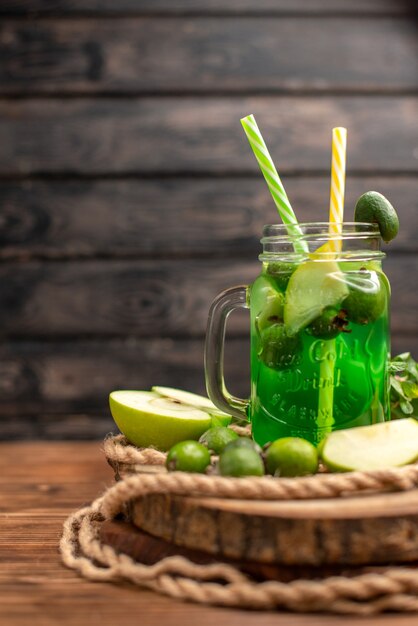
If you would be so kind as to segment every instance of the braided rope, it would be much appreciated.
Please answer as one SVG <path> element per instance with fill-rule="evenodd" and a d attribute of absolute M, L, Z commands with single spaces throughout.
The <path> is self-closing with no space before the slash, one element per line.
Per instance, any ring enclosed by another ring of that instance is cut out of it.
<path fill-rule="evenodd" d="M 109 462 L 130 465 L 164 465 L 167 454 L 154 448 L 139 448 L 129 443 L 125 436 L 121 435 L 109 435 L 104 442 L 104 452 Z M 240 436 L 251 436 L 251 429 L 250 425 L 244 427 L 234 424 L 229 427 Z"/>
<path fill-rule="evenodd" d="M 286 609 L 298 612 L 327 612 L 345 614 L 369 615 L 388 610 L 405 612 L 418 611 L 418 570 L 413 568 L 395 567 L 379 568 L 379 572 L 366 572 L 353 577 L 334 576 L 319 580 L 295 580 L 289 583 L 274 581 L 256 582 L 230 565 L 221 562 L 207 565 L 196 564 L 183 557 L 175 556 L 167 557 L 150 566 L 138 563 L 125 554 L 119 554 L 111 547 L 100 542 L 99 535 L 101 524 L 121 511 L 129 499 L 157 489 L 159 483 L 161 493 L 176 493 L 189 487 L 195 478 L 207 478 L 178 473 L 170 475 L 141 475 L 128 478 L 109 489 L 89 507 L 82 508 L 66 520 L 60 544 L 61 555 L 65 564 L 90 580 L 112 582 L 124 580 L 179 599 L 224 606 L 257 609 Z"/>
<path fill-rule="evenodd" d="M 289 583 L 274 581 L 256 582 L 233 566 L 223 562 L 201 565 L 179 556 L 167 557 L 150 566 L 136 562 L 127 555 L 118 553 L 99 539 L 100 528 L 104 521 L 112 519 L 125 509 L 127 502 L 151 493 L 201 496 L 256 500 L 284 500 L 329 498 L 367 491 L 407 490 L 418 486 L 418 464 L 392 469 L 336 474 L 324 474 L 290 479 L 266 477 L 231 478 L 174 472 L 140 473 L 142 464 L 161 466 L 165 460 L 165 454 L 153 449 L 139 449 L 129 444 L 122 435 L 106 439 L 104 446 L 106 456 L 112 465 L 125 464 L 140 472 L 131 474 L 110 488 L 90 506 L 81 509 L 69 517 L 65 523 L 60 545 L 63 562 L 90 580 L 114 582 L 124 580 L 178 599 L 189 600 L 206 604 L 266 610 L 285 609 L 297 612 L 323 612 L 343 614 L 370 615 L 389 610 L 401 612 L 418 612 L 418 570 L 412 567 L 379 567 L 378 571 L 369 571 L 352 577 L 334 576 L 318 580 L 295 580 Z"/>
<path fill-rule="evenodd" d="M 332 474 L 325 473 L 312 476 L 279 479 L 271 477 L 226 478 L 214 475 L 210 476 L 177 472 L 169 474 L 162 473 L 152 474 L 140 478 L 134 473 L 119 485 L 121 489 L 131 492 L 130 498 L 137 497 L 146 493 L 170 493 L 178 495 L 198 495 L 229 498 L 243 499 L 277 500 L 329 498 L 368 491 L 408 490 L 418 486 L 418 463 L 402 467 Z M 132 473 L 143 464 L 161 466 L 165 461 L 166 454 L 151 448 L 139 449 L 129 444 L 122 435 L 107 438 L 104 445 L 105 454 L 112 464 L 126 464 Z"/>
<path fill-rule="evenodd" d="M 109 435 L 104 442 L 104 452 L 109 462 L 114 463 L 118 463 L 130 465 L 164 465 L 167 454 L 153 448 L 138 448 L 130 444 L 126 438 L 122 435 Z"/>

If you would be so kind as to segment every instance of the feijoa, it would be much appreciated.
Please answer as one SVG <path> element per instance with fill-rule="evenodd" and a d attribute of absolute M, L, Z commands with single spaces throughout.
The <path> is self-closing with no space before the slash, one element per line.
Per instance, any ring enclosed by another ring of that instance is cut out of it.
<path fill-rule="evenodd" d="M 307 329 L 310 334 L 321 339 L 332 339 L 338 336 L 339 333 L 344 330 L 348 323 L 347 318 L 347 313 L 343 310 L 339 311 L 331 307 L 324 310 L 321 315 L 314 320 Z"/>
<path fill-rule="evenodd" d="M 207 447 L 196 441 L 191 440 L 187 440 L 175 444 L 168 452 L 166 460 L 166 468 L 170 471 L 180 471 L 198 473 L 204 473 L 210 462 L 210 455 Z"/>
<path fill-rule="evenodd" d="M 375 223 L 378 225 L 382 238 L 385 242 L 389 242 L 397 235 L 399 228 L 399 219 L 395 209 L 389 201 L 381 193 L 374 191 L 370 191 L 363 194 L 356 202 L 354 218 L 356 222 L 364 222 Z"/>
<path fill-rule="evenodd" d="M 263 476 L 265 472 L 262 458 L 254 449 L 246 446 L 236 447 L 227 447 L 221 454 L 219 460 L 219 473 L 223 476 L 231 476 L 235 477 L 250 476 Z"/>
<path fill-rule="evenodd" d="M 300 362 L 301 354 L 302 344 L 299 334 L 289 335 L 284 324 L 276 323 L 266 328 L 260 335 L 260 348 L 258 354 L 259 358 L 267 367 L 278 370 L 290 368 L 295 366 Z"/>
<path fill-rule="evenodd" d="M 268 448 L 265 455 L 265 459 L 267 471 L 275 476 L 292 477 L 316 473 L 318 466 L 318 454 L 314 445 L 307 440 L 297 437 L 286 437 L 274 441 Z"/>
<path fill-rule="evenodd" d="M 209 429 L 200 437 L 199 442 L 205 446 L 216 454 L 220 454 L 227 444 L 238 439 L 238 434 L 229 428 L 225 427 L 213 427 Z"/>
<path fill-rule="evenodd" d="M 377 273 L 365 270 L 361 272 L 363 279 L 358 288 L 350 285 L 349 294 L 342 304 L 342 308 L 346 313 L 348 320 L 355 323 L 364 325 L 373 322 L 378 319 L 385 309 L 386 301 L 386 295 L 385 290 Z"/>
<path fill-rule="evenodd" d="M 293 273 L 297 268 L 297 264 L 281 261 L 283 262 L 272 262 L 267 265 L 267 274 L 268 274 L 274 277 L 275 281 L 279 288 L 285 291 L 290 278 Z"/>

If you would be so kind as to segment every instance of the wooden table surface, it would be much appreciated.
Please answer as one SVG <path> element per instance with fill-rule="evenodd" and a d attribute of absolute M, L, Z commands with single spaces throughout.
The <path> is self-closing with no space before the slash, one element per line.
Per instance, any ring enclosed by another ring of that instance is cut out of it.
<path fill-rule="evenodd" d="M 412 626 L 417 624 L 417 616 L 387 615 L 366 619 L 321 615 L 297 615 L 288 613 L 250 612 L 209 607 L 177 601 L 127 585 L 115 585 L 90 582 L 79 577 L 61 564 L 57 548 L 63 521 L 70 512 L 89 502 L 113 481 L 112 472 L 105 462 L 100 443 L 73 442 L 0 443 L 0 626 L 13 626 L 30 624 L 34 626 L 95 624 L 117 626 L 137 624 L 144 626 L 184 626 L 197 623 L 201 626 L 220 626 L 224 623 L 243 626 L 264 626 L 272 624 L 279 626 L 381 626 L 385 625 Z"/>

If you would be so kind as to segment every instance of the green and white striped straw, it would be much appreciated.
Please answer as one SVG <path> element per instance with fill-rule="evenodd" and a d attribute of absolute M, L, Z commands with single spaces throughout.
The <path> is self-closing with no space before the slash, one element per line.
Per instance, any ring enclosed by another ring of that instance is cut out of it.
<path fill-rule="evenodd" d="M 300 241 L 299 237 L 303 234 L 298 224 L 296 216 L 292 208 L 281 180 L 253 115 L 249 115 L 241 119 L 241 123 L 270 191 L 283 223 L 287 226 L 289 236 L 294 237 L 293 245 L 296 253 L 305 253 L 309 250 L 305 241 Z"/>

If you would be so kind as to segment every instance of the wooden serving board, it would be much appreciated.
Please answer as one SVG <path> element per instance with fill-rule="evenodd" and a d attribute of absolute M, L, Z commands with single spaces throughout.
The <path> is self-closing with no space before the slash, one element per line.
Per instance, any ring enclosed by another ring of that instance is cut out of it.
<path fill-rule="evenodd" d="M 152 565 L 164 558 L 176 555 L 185 557 L 197 564 L 209 564 L 219 561 L 216 557 L 205 552 L 177 546 L 164 540 L 155 537 L 137 528 L 132 523 L 121 521 L 105 521 L 100 529 L 100 538 L 102 542 L 112 547 L 118 552 L 126 554 L 140 563 L 147 565 Z M 277 564 L 271 564 L 224 558 L 222 561 L 233 565 L 245 573 L 249 574 L 257 580 L 275 580 L 286 582 L 302 578 L 307 579 L 315 579 L 338 575 L 353 576 L 370 570 L 370 566 L 327 565 L 320 568 L 306 565 L 298 565 L 288 566 Z M 379 566 L 374 564 L 373 571 L 379 571 Z M 412 567 L 410 562 L 407 567 Z M 379 565 L 383 570 L 384 565 Z"/>
<path fill-rule="evenodd" d="M 306 501 L 265 501 L 231 500 L 220 498 L 192 497 L 152 494 L 133 502 L 130 508 L 129 521 L 137 528 L 178 547 L 200 551 L 218 558 L 287 566 L 362 565 L 373 563 L 393 563 L 418 561 L 418 489 L 403 492 Z"/>
<path fill-rule="evenodd" d="M 381 564 L 418 562 L 418 488 L 403 492 L 390 492 L 382 494 L 363 493 L 355 496 L 312 500 L 266 501 L 150 494 L 131 503 L 126 520 L 129 526 L 118 528 L 117 541 L 113 532 L 104 539 L 119 550 L 121 537 L 130 532 L 126 542 L 122 537 L 122 544 L 134 558 L 151 539 L 164 541 L 163 557 L 167 549 L 175 554 L 192 551 L 192 560 L 197 553 L 216 559 L 248 564 L 263 577 L 281 579 L 283 567 L 289 574 L 289 568 L 351 568 Z M 109 461 L 115 472 L 116 480 L 138 473 L 153 473 L 166 472 L 164 467 L 143 465 L 133 467 Z M 138 537 L 131 533 L 133 528 L 143 533 L 139 548 L 132 548 Z"/>

